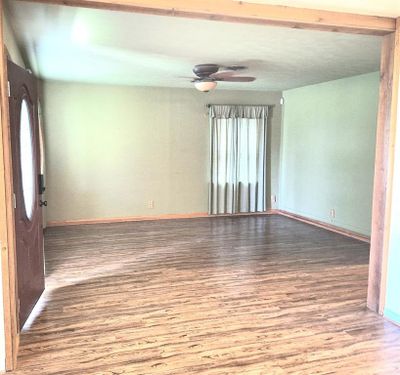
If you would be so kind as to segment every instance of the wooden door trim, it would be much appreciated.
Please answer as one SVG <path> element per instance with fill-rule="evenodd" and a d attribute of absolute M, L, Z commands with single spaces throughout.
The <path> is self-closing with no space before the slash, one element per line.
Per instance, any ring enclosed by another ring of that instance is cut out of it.
<path fill-rule="evenodd" d="M 9 115 L 7 65 L 7 53 L 4 46 L 4 37 L 3 32 L 4 18 L 4 5 L 3 0 L 0 0 L 0 12 L 1 16 L 0 23 L 0 86 L 1 106 L 0 159 L 0 212 L 2 225 L 0 225 L 1 256 L 2 266 L 3 299 L 4 311 L 5 352 L 6 368 L 8 370 L 15 368 L 19 344 L 19 336 L 17 312 L 17 304 L 18 294 L 16 286 L 15 232 L 13 198 L 12 160 L 11 149 L 9 119 Z"/>
<path fill-rule="evenodd" d="M 391 213 L 392 191 L 394 168 L 395 145 L 399 91 L 400 67 L 400 17 L 397 21 L 396 32 L 385 36 L 382 47 L 381 62 L 381 76 L 377 130 L 375 169 L 375 180 L 373 198 L 371 242 L 367 306 L 383 316 L 386 291 L 387 265 L 389 246 Z"/>
<path fill-rule="evenodd" d="M 374 16 L 332 11 L 298 8 L 278 5 L 249 3 L 232 0 L 27 0 L 36 2 L 103 9 L 129 11 L 140 13 L 212 20 L 270 25 L 300 29 L 309 29 L 338 32 L 374 35 L 384 35 L 395 31 L 395 18 Z"/>

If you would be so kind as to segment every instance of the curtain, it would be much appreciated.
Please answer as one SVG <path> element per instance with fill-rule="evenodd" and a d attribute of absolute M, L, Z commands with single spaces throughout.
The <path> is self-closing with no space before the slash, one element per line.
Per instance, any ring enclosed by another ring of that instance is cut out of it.
<path fill-rule="evenodd" d="M 209 214 L 213 214 L 261 212 L 266 211 L 266 159 L 267 129 L 269 110 L 269 106 L 247 106 L 209 105 L 209 112 L 211 147 L 210 146 L 211 176 L 209 198 Z"/>

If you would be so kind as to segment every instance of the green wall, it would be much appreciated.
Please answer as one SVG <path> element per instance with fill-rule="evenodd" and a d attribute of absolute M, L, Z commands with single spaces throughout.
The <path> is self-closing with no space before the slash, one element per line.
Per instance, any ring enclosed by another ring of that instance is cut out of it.
<path fill-rule="evenodd" d="M 283 92 L 285 102 L 284 107 L 281 154 L 279 207 L 284 210 L 328 223 L 366 235 L 370 234 L 375 146 L 379 82 L 379 73 L 372 73 L 290 90 Z M 336 218 L 330 217 L 331 208 L 336 211 Z"/>
<path fill-rule="evenodd" d="M 272 195 L 278 192 L 281 119 L 280 92 L 235 91 L 219 90 L 207 94 L 201 93 L 192 88 L 186 89 L 118 86 L 57 82 L 43 82 L 43 109 L 45 125 L 47 177 L 47 198 L 48 202 L 47 219 L 53 221 L 139 216 L 208 212 L 209 152 L 209 129 L 206 103 L 231 104 L 274 104 L 270 133 L 270 145 L 268 153 L 268 163 L 270 167 L 269 181 Z M 154 200 L 154 208 L 149 208 L 147 203 Z"/>

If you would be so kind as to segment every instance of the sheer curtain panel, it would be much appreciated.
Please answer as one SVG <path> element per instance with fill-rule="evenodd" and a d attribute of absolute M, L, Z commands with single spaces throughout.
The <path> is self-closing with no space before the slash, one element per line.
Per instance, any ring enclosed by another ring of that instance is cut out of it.
<path fill-rule="evenodd" d="M 242 106 L 220 105 L 209 105 L 209 112 L 211 147 L 210 146 L 211 176 L 209 198 L 209 213 L 214 214 L 262 212 L 266 210 L 266 155 L 268 116 L 270 111 L 268 106 Z"/>

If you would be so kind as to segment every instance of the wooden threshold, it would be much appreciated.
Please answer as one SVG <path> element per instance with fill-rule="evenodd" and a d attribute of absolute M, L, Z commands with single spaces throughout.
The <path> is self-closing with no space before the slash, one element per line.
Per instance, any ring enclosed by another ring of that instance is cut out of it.
<path fill-rule="evenodd" d="M 313 29 L 326 31 L 375 35 L 385 35 L 395 31 L 395 18 L 320 10 L 290 7 L 277 5 L 252 3 L 230 0 L 111 0 L 28 0 L 30 1 L 53 4 L 113 10 L 127 11 L 157 15 L 173 16 L 221 21 L 270 25 L 300 29 Z"/>
<path fill-rule="evenodd" d="M 336 226 L 320 221 L 308 218 L 304 216 L 295 214 L 284 210 L 278 210 L 278 214 L 300 221 L 305 223 L 325 229 L 329 231 L 333 232 L 355 239 L 368 243 L 370 243 L 370 238 L 367 236 Z"/>

